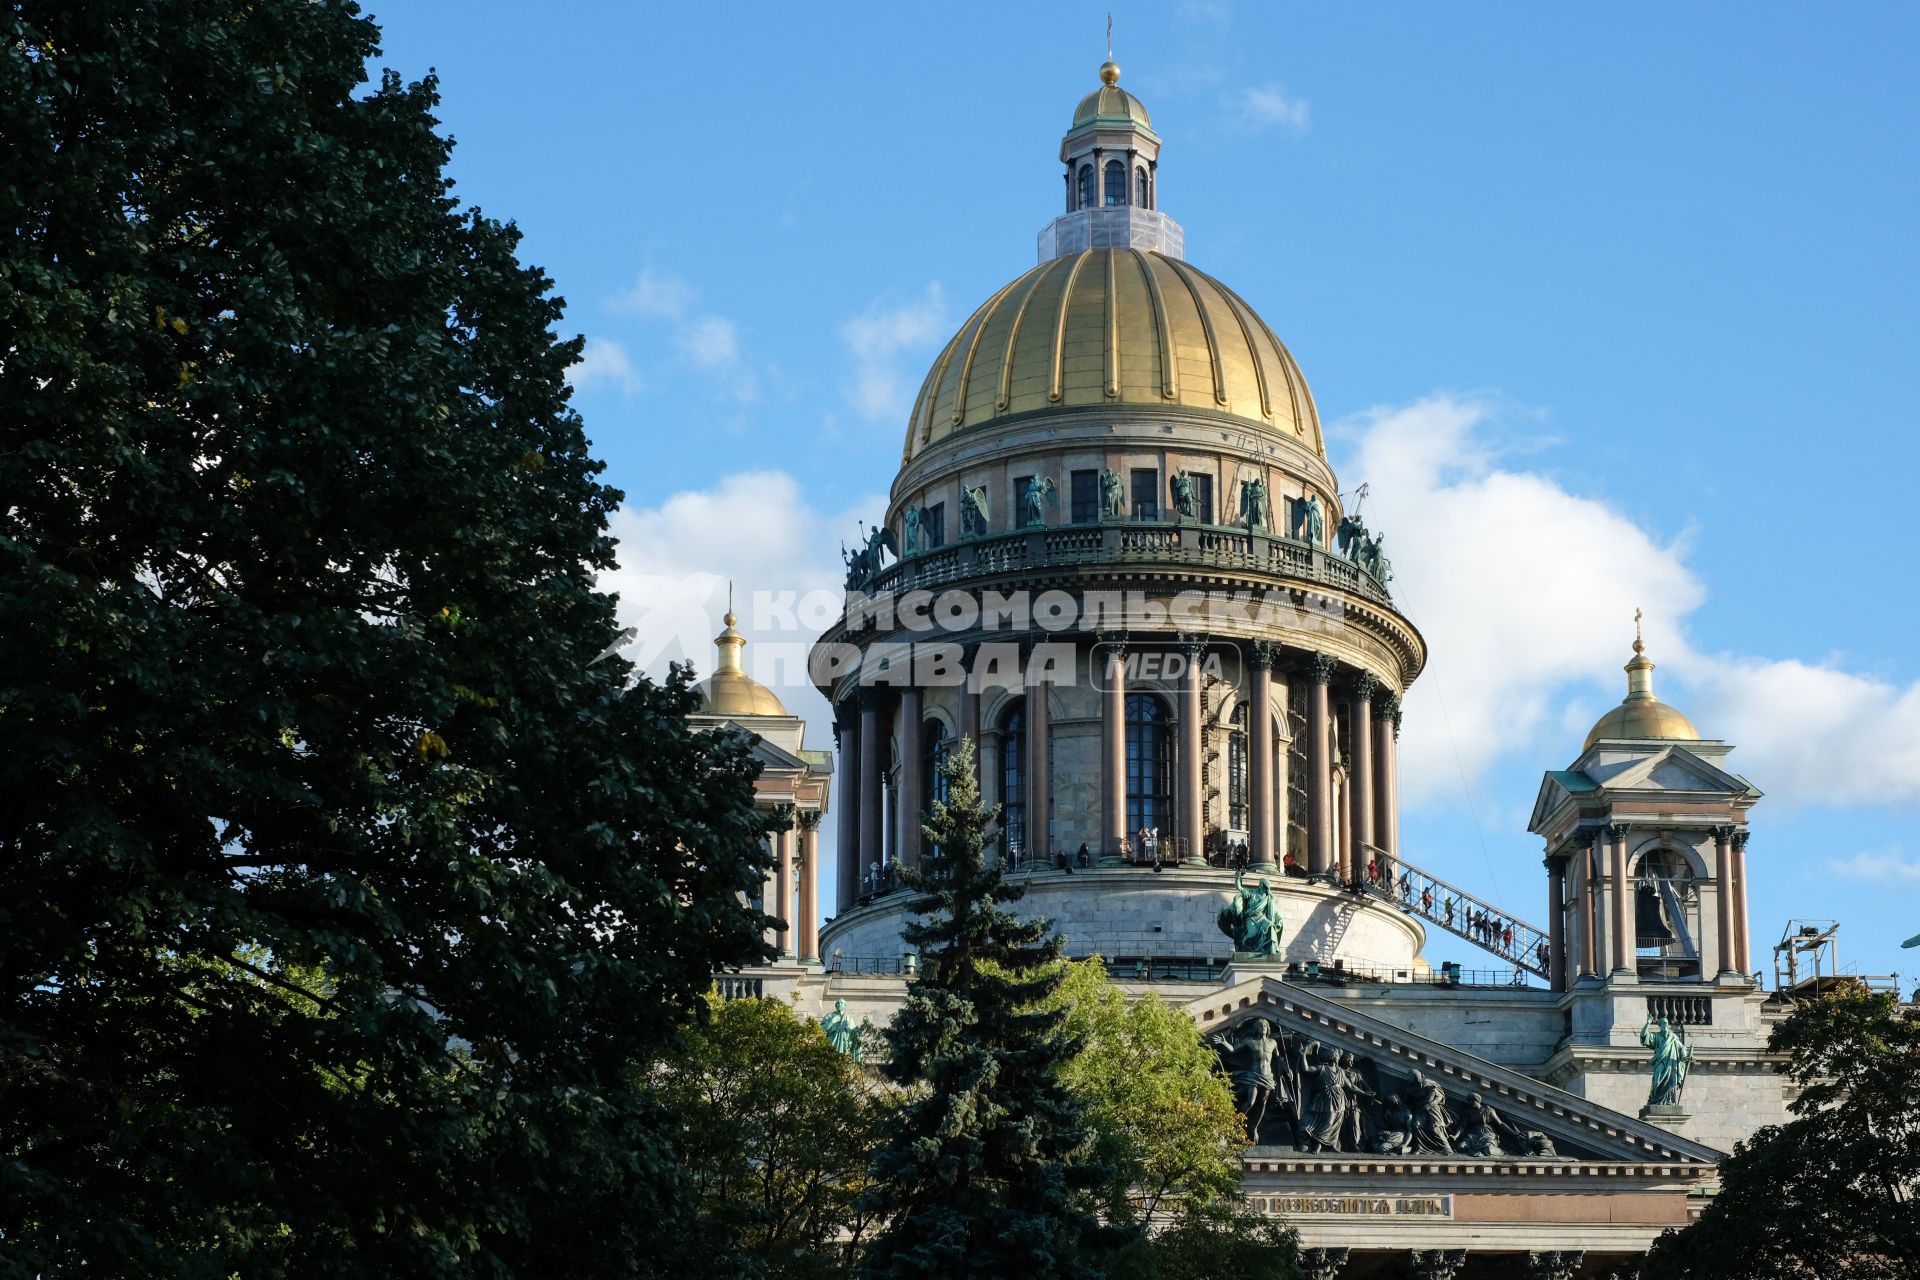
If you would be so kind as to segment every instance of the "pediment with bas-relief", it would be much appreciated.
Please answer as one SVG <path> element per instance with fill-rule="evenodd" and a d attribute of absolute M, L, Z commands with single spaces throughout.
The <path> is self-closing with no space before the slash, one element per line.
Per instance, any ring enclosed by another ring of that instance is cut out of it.
<path fill-rule="evenodd" d="M 1566 1163 L 1583 1161 L 1716 1163 L 1721 1153 L 1542 1082 L 1398 1027 L 1273 976 L 1250 979 L 1188 1006 L 1234 1088 L 1235 1100 L 1257 1152 Z"/>

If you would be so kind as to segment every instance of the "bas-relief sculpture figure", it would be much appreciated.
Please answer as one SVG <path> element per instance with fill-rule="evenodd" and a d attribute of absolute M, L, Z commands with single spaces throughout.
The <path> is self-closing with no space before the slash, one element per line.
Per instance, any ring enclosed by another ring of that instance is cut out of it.
<path fill-rule="evenodd" d="M 858 1063 L 863 1061 L 862 1026 L 854 1024 L 846 1012 L 846 1000 L 836 999 L 833 1010 L 820 1021 L 831 1047 L 837 1052 L 851 1057 Z"/>
<path fill-rule="evenodd" d="M 1244 884 L 1245 872 L 1244 867 L 1236 873 L 1235 886 L 1236 896 L 1220 912 L 1217 919 L 1218 927 L 1233 941 L 1236 952 L 1253 957 L 1269 957 L 1279 953 L 1284 933 L 1284 921 L 1268 880 L 1259 877 L 1251 887 Z"/>
<path fill-rule="evenodd" d="M 1220 1037 L 1213 1040 L 1213 1048 L 1221 1057 L 1234 1089 L 1235 1106 L 1245 1121 L 1248 1143 L 1259 1145 L 1270 1105 L 1278 1104 L 1274 1116 L 1287 1124 L 1296 1147 L 1299 1138 L 1291 1107 L 1294 1102 L 1288 1072 L 1276 1068 L 1276 1060 L 1285 1063 L 1284 1045 L 1274 1037 L 1270 1020 L 1255 1017 L 1246 1024 L 1251 1031 L 1238 1039 Z"/>
<path fill-rule="evenodd" d="M 1250 529 L 1271 528 L 1271 507 L 1268 487 L 1264 479 L 1257 478 L 1242 482 L 1239 512 L 1240 518 Z"/>
<path fill-rule="evenodd" d="M 983 485 L 975 487 L 961 487 L 960 506 L 962 521 L 962 535 L 968 537 L 980 537 L 987 533 L 990 516 L 987 487 Z"/>
<path fill-rule="evenodd" d="M 1667 1018 L 1663 1017 L 1656 1021 L 1650 1017 L 1639 1033 L 1640 1044 L 1653 1050 L 1651 1087 L 1647 1106 L 1653 1107 L 1678 1106 L 1694 1050 L 1681 1033 L 1672 1028 Z"/>
<path fill-rule="evenodd" d="M 1269 1018 L 1257 1017 L 1209 1039 L 1234 1087 L 1235 1106 L 1247 1123 L 1249 1141 L 1258 1145 L 1277 1119 L 1287 1127 L 1294 1149 L 1303 1152 L 1375 1153 L 1385 1155 L 1453 1155 L 1486 1158 L 1558 1158 L 1554 1143 L 1543 1132 L 1518 1125 L 1492 1108 L 1478 1092 L 1469 1094 L 1455 1114 L 1442 1087 L 1416 1070 L 1398 1092 L 1382 1084 L 1376 1092 L 1353 1053 L 1275 1030 Z"/>
<path fill-rule="evenodd" d="M 1051 477 L 1034 477 L 1029 480 L 1024 496 L 1025 514 L 1023 522 L 1024 527 L 1044 526 L 1046 522 L 1046 509 L 1048 500 L 1053 496 L 1056 490 L 1055 484 Z"/>
<path fill-rule="evenodd" d="M 1101 507 L 1103 518 L 1114 519 L 1122 518 L 1125 513 L 1125 495 L 1122 477 L 1116 469 L 1104 469 L 1101 478 Z"/>
<path fill-rule="evenodd" d="M 1174 507 L 1181 519 L 1197 519 L 1198 511 L 1196 485 L 1186 469 L 1174 473 L 1170 481 L 1170 488 Z"/>

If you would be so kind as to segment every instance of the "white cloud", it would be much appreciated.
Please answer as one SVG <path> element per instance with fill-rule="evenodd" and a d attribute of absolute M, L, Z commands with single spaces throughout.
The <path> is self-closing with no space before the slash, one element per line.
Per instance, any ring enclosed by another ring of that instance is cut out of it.
<path fill-rule="evenodd" d="M 740 403 L 750 402 L 757 395 L 757 378 L 744 364 L 737 324 L 725 315 L 695 311 L 698 293 L 690 283 L 675 274 L 649 266 L 640 272 L 632 286 L 609 299 L 607 305 L 614 311 L 673 324 L 673 349 L 684 363 L 714 378 L 721 392 Z"/>
<path fill-rule="evenodd" d="M 1894 852 L 1868 852 L 1864 851 L 1843 859 L 1829 859 L 1827 865 L 1832 873 L 1845 877 L 1865 880 L 1883 887 L 1891 887 L 1902 882 L 1920 884 L 1920 858 L 1905 858 Z"/>
<path fill-rule="evenodd" d="M 580 360 L 567 370 L 566 376 L 570 385 L 578 389 L 601 383 L 612 384 L 625 394 L 631 395 L 641 390 L 645 384 L 624 347 L 611 339 L 594 337 L 586 339 Z"/>
<path fill-rule="evenodd" d="M 856 370 L 847 398 L 862 415 L 873 420 L 902 421 L 910 410 L 920 372 L 903 367 L 902 357 L 910 352 L 921 351 L 950 334 L 944 293 L 938 282 L 932 282 L 921 296 L 900 302 L 884 297 L 874 300 L 862 314 L 842 325 L 842 337 L 855 359 Z"/>
<path fill-rule="evenodd" d="M 672 661 L 692 661 L 703 677 L 714 669 L 713 637 L 720 632 L 731 582 L 741 631 L 750 639 L 745 654 L 749 672 L 777 692 L 792 711 L 819 722 L 810 740 L 830 732 L 831 714 L 805 678 L 805 656 L 814 639 L 839 614 L 844 570 L 838 547 L 857 538 L 859 520 L 884 510 L 885 497 L 873 494 L 836 513 L 814 506 L 793 476 L 775 470 L 728 475 L 710 488 L 676 493 L 654 507 L 622 507 L 611 520 L 619 565 L 601 578 L 601 587 L 619 593 L 619 619 L 641 633 L 623 655 L 657 679 Z"/>
<path fill-rule="evenodd" d="M 1269 82 L 1263 85 L 1244 87 L 1233 99 L 1243 123 L 1257 128 L 1280 127 L 1296 135 L 1306 134 L 1310 126 L 1309 104 L 1305 99 L 1292 96 L 1277 82 Z"/>
<path fill-rule="evenodd" d="M 691 285 L 679 277 L 649 266 L 641 271 L 631 287 L 609 300 L 608 305 L 615 310 L 634 314 L 679 319 L 691 309 L 696 295 Z"/>
<path fill-rule="evenodd" d="M 677 335 L 678 348 L 690 362 L 703 369 L 714 371 L 725 370 L 736 364 L 740 357 L 737 329 L 732 321 L 718 315 L 701 315 L 688 322 Z"/>
<path fill-rule="evenodd" d="M 1370 484 L 1365 519 L 1386 534 L 1397 599 L 1428 640 L 1430 666 L 1409 692 L 1401 747 L 1409 800 L 1453 790 L 1462 771 L 1472 780 L 1505 755 L 1562 764 L 1578 751 L 1585 727 L 1622 694 L 1633 611 L 1644 606 L 1649 654 L 1662 665 L 1655 684 L 1709 735 L 1735 743 L 1732 766 L 1785 805 L 1920 801 L 1920 743 L 1910 729 L 1920 718 L 1920 680 L 1901 686 L 1818 662 L 1695 650 L 1685 632 L 1686 617 L 1705 600 L 1704 586 L 1688 564 L 1685 537 L 1664 542 L 1600 500 L 1573 493 L 1552 475 L 1518 468 L 1493 445 L 1492 424 L 1503 408 L 1491 399 L 1442 395 L 1408 405 L 1372 409 L 1334 428 L 1356 446 L 1342 473 Z"/>

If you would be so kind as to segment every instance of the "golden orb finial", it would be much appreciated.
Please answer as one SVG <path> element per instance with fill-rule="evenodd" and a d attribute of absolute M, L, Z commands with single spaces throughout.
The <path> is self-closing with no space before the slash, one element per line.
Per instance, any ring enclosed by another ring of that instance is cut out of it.
<path fill-rule="evenodd" d="M 1110 60 L 1100 66 L 1099 73 L 1102 82 L 1110 86 L 1117 83 L 1121 73 L 1121 69 L 1117 63 Z"/>

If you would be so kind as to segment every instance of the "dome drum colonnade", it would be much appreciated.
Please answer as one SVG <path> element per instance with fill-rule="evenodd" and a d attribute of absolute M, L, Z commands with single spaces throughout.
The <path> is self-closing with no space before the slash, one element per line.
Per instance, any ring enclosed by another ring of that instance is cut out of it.
<path fill-rule="evenodd" d="M 1303 873 L 1355 883 L 1375 852 L 1397 851 L 1397 701 L 1425 661 L 1423 640 L 1394 607 L 1382 579 L 1326 545 L 1342 510 L 1312 397 L 1293 357 L 1243 299 L 1182 261 L 1180 229 L 1156 210 L 1125 247 L 1072 248 L 1072 233 L 1042 234 L 1042 263 L 998 291 L 967 320 L 935 361 L 912 410 L 885 528 L 904 558 L 851 584 L 846 615 L 820 641 L 860 658 L 816 682 L 835 707 L 840 766 L 839 911 L 886 881 L 881 864 L 918 858 L 918 824 L 938 757 L 921 735 L 976 740 L 987 802 L 1005 804 L 1026 861 L 1075 855 L 1084 844 L 1108 867 L 1135 856 L 1139 827 L 1153 827 L 1189 864 L 1242 840 L 1253 865 L 1270 868 L 1291 852 Z M 1097 147 L 1130 147 L 1153 175 L 1159 151 L 1142 107 L 1102 68 L 1106 85 L 1083 102 L 1061 153 L 1070 170 Z M 978 626 L 994 597 L 1070 595 L 1078 629 Z M 932 637 L 902 625 L 895 606 L 911 591 L 975 601 L 964 623 Z M 898 647 L 937 640 L 964 655 L 961 685 L 922 682 Z M 1183 593 L 1281 603 L 1279 609 L 1210 611 L 1199 626 L 1169 613 Z M 1013 681 L 981 656 L 1012 644 L 1026 657 Z M 1159 724 L 1128 726 L 1136 693 L 1155 700 Z M 1163 797 L 1145 771 L 1156 765 L 1171 775 Z M 1167 653 L 1183 655 L 1162 680 L 1150 674 Z M 1264 732 L 1243 706 L 1267 709 Z M 1091 211 L 1071 208 L 1055 229 Z"/>

